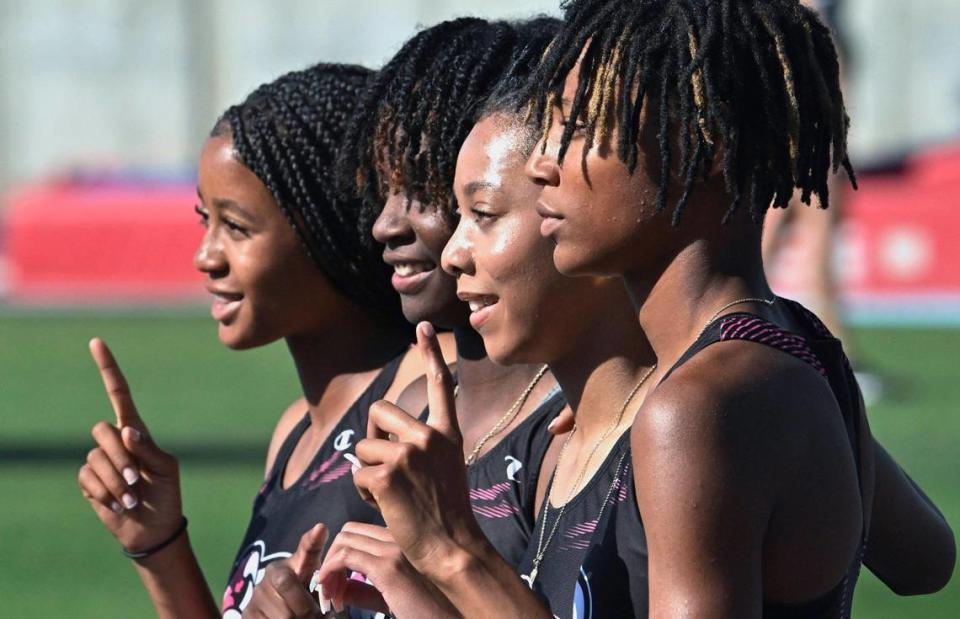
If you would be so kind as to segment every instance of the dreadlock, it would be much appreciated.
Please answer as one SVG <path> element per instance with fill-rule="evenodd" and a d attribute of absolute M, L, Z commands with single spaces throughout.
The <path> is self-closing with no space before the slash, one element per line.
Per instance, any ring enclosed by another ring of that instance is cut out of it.
<path fill-rule="evenodd" d="M 211 135 L 231 135 L 238 158 L 265 184 L 295 230 L 303 246 L 336 289 L 356 302 L 404 325 L 397 298 L 389 284 L 389 274 L 378 253 L 361 241 L 357 231 L 358 204 L 338 192 L 334 171 L 335 162 L 343 143 L 343 133 L 363 89 L 373 72 L 360 66 L 322 63 L 305 70 L 291 72 L 259 87 L 240 104 L 228 108 L 216 123 Z"/>
<path fill-rule="evenodd" d="M 678 225 L 697 177 L 705 179 L 717 157 L 731 202 L 722 219 L 725 224 L 745 200 L 751 218 L 758 223 L 769 206 L 786 207 L 796 187 L 806 205 L 816 193 L 823 208 L 829 206 L 828 176 L 843 167 L 855 189 L 856 180 L 846 152 L 848 119 L 839 84 L 839 65 L 830 32 L 813 11 L 792 0 L 566 0 L 564 25 L 531 83 L 532 117 L 547 132 L 570 70 L 581 61 L 576 93 L 568 117 L 582 121 L 585 140 L 584 158 L 592 146 L 610 140 L 612 127 L 619 129 L 615 150 L 632 175 L 637 166 L 642 109 L 646 101 L 646 120 L 656 123 L 660 166 L 656 206 L 658 213 L 667 207 L 672 161 L 671 141 L 675 137 L 682 191 L 673 208 L 672 223 Z M 558 155 L 561 163 L 577 126 L 566 122 Z"/>
<path fill-rule="evenodd" d="M 452 187 L 457 154 L 472 126 L 473 116 L 510 61 L 518 34 L 508 23 L 462 18 L 445 22 L 421 31 L 411 38 L 380 71 L 369 87 L 348 129 L 339 166 L 342 187 L 363 197 L 360 231 L 366 237 L 391 187 L 402 190 L 411 199 L 443 209 L 452 209 L 454 202 Z"/>

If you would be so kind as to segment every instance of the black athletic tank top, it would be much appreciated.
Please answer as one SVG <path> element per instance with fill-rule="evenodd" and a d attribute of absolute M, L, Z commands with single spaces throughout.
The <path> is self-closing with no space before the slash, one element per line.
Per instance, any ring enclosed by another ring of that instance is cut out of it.
<path fill-rule="evenodd" d="M 530 542 L 530 537 L 535 521 L 535 501 L 537 485 L 544 456 L 550 444 L 552 436 L 547 430 L 547 426 L 566 405 L 566 400 L 558 387 L 546 397 L 536 410 L 491 449 L 476 460 L 467 470 L 472 509 L 484 533 L 502 557 L 516 567 Z"/>
<path fill-rule="evenodd" d="M 266 565 L 272 561 L 288 558 L 295 551 L 301 536 L 318 522 L 323 522 L 329 530 L 327 545 L 331 544 L 343 525 L 349 521 L 383 525 L 381 515 L 361 499 L 353 483 L 351 469 L 355 443 L 366 436 L 368 411 L 372 403 L 382 398 L 393 381 L 403 356 L 401 355 L 386 365 L 368 387 L 350 407 L 333 429 L 302 476 L 286 489 L 282 487 L 283 474 L 291 454 L 311 422 L 308 414 L 296 425 L 282 444 L 269 475 L 255 498 L 250 522 L 235 561 L 222 599 L 221 612 L 224 619 L 239 619 L 253 595 L 253 590 L 263 577 Z"/>
<path fill-rule="evenodd" d="M 614 448 L 600 472 L 580 494 L 586 495 L 583 508 L 569 505 L 564 517 L 539 569 L 533 589 L 544 596 L 556 617 L 582 619 L 616 617 L 646 617 L 648 613 L 648 556 L 643 524 L 637 507 L 628 432 Z M 748 340 L 771 346 L 803 360 L 820 373 L 829 383 L 839 405 L 860 478 L 859 440 L 862 400 L 851 369 L 840 344 L 813 314 L 793 301 L 781 300 L 790 309 L 809 336 L 802 337 L 750 313 L 729 314 L 714 321 L 665 376 L 663 380 L 700 351 L 714 343 L 731 340 Z M 866 535 L 864 531 L 858 550 L 844 578 L 830 591 L 809 602 L 785 605 L 764 602 L 763 617 L 817 618 L 824 617 L 848 618 L 854 589 L 864 554 Z M 581 541 L 581 558 L 558 542 L 575 537 L 579 532 L 592 533 L 592 537 Z M 542 521 L 538 526 L 524 562 L 525 575 L 530 570 Z"/>

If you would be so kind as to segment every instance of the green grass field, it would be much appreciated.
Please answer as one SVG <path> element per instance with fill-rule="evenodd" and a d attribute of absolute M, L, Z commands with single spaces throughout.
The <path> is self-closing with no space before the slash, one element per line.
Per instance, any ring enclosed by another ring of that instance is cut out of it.
<path fill-rule="evenodd" d="M 152 608 L 134 573 L 79 494 L 74 475 L 91 443 L 88 432 L 96 420 L 113 416 L 85 347 L 88 339 L 97 334 L 110 342 L 127 374 L 144 417 L 159 443 L 181 455 L 186 510 L 191 520 L 191 536 L 213 590 L 219 593 L 243 530 L 262 471 L 263 453 L 276 416 L 298 393 L 292 365 L 282 344 L 241 354 L 229 352 L 217 343 L 210 320 L 197 317 L 0 315 L 0 566 L 0 616 L 129 618 L 152 616 Z M 960 373 L 954 364 L 960 347 L 960 330 L 870 330 L 856 331 L 858 350 L 888 381 L 892 394 L 870 411 L 874 432 L 938 503 L 955 526 L 960 520 L 960 486 L 957 482 L 960 419 L 954 412 L 960 399 Z M 956 579 L 938 595 L 916 598 L 897 598 L 866 573 L 858 591 L 854 615 L 861 618 L 960 617 L 960 590 Z"/>

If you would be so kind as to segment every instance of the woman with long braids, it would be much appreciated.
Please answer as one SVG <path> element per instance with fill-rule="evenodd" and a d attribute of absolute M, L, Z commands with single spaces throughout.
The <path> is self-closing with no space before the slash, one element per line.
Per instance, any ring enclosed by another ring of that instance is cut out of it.
<path fill-rule="evenodd" d="M 466 616 L 663 617 L 847 617 L 861 561 L 902 594 L 936 591 L 949 580 L 955 557 L 953 534 L 935 507 L 871 438 L 855 381 L 839 344 L 814 316 L 795 303 L 772 296 L 763 275 L 759 241 L 763 214 L 771 204 L 784 205 L 797 188 L 806 201 L 814 194 L 827 204 L 827 176 L 842 167 L 853 177 L 845 152 L 847 122 L 838 85 L 836 60 L 829 34 L 814 14 L 794 0 L 582 0 L 568 3 L 565 23 L 534 79 L 531 117 L 544 133 L 525 170 L 540 186 L 541 233 L 555 244 L 552 259 L 560 272 L 573 276 L 621 276 L 659 362 L 625 444 L 589 451 L 606 459 L 597 475 L 565 474 L 563 457 L 549 494 L 562 502 L 543 509 L 519 579 L 474 532 L 457 497 L 432 502 L 428 486 L 406 501 L 397 490 L 421 489 L 431 470 L 449 468 L 460 436 L 448 377 L 435 351 L 428 369 L 430 400 L 429 432 L 374 411 L 370 418 L 400 438 L 402 458 L 393 457 L 385 442 L 360 442 L 357 454 L 369 465 L 354 475 L 359 486 L 374 497 L 406 557 Z M 587 523 L 569 515 L 579 496 L 590 496 L 596 512 Z M 572 551 L 563 542 L 586 526 L 594 530 L 585 552 Z M 436 349 L 429 326 L 420 326 L 419 345 Z M 408 507 L 428 505 L 431 516 L 410 521 Z"/>
<path fill-rule="evenodd" d="M 290 585 L 272 577 L 269 567 L 291 556 L 306 531 L 305 543 L 291 560 L 301 567 L 319 559 L 327 530 L 335 534 L 346 521 L 380 522 L 379 514 L 358 498 L 350 476 L 355 442 L 366 433 L 368 405 L 382 397 L 393 398 L 422 371 L 418 357 L 404 358 L 411 337 L 377 251 L 357 234 L 358 203 L 339 196 L 333 168 L 346 124 L 372 72 L 357 66 L 321 64 L 262 85 L 242 103 L 227 110 L 217 122 L 200 155 L 197 212 L 206 233 L 194 259 L 213 298 L 211 310 L 222 343 L 232 349 L 247 349 L 285 338 L 303 387 L 303 396 L 281 416 L 268 449 L 265 477 L 218 611 L 190 545 L 181 503 L 177 460 L 159 448 L 137 412 L 121 371 L 104 343 L 95 339 L 90 345 L 117 416 L 116 425 L 100 421 L 92 431 L 97 444 L 78 474 L 83 495 L 135 565 L 161 617 L 240 617 L 254 592 Z"/>
<path fill-rule="evenodd" d="M 529 73 L 557 31 L 560 21 L 544 17 L 514 24 L 466 18 L 440 23 L 415 34 L 379 72 L 371 83 L 348 130 L 340 166 L 346 191 L 363 191 L 361 231 L 384 245 L 383 258 L 393 269 L 392 282 L 409 322 L 430 321 L 453 332 L 456 343 L 457 406 L 466 440 L 458 447 L 457 468 L 469 472 L 451 492 L 468 497 L 468 509 L 479 525 L 478 534 L 489 540 L 510 566 L 518 564 L 529 543 L 535 519 L 537 483 L 542 466 L 552 469 L 548 424 L 566 404 L 543 363 L 501 367 L 488 358 L 481 338 L 471 324 L 471 304 L 484 305 L 481 299 L 458 299 L 455 279 L 441 269 L 441 253 L 457 224 L 453 180 L 458 153 L 479 109 L 497 84 L 515 72 Z M 385 600 L 373 593 L 370 586 L 357 579 L 349 579 L 353 595 L 325 590 L 323 608 L 351 605 L 388 611 L 398 616 L 429 616 L 454 612 L 444 598 L 417 576 L 385 529 L 361 523 L 349 523 L 330 550 L 331 563 L 340 557 L 345 576 L 357 571 L 379 586 L 392 582 Z M 425 380 L 419 380 L 406 389 L 391 411 L 412 420 L 426 408 Z M 436 477 L 446 479 L 448 471 L 434 470 Z M 310 574 L 290 574 L 305 580 Z"/>

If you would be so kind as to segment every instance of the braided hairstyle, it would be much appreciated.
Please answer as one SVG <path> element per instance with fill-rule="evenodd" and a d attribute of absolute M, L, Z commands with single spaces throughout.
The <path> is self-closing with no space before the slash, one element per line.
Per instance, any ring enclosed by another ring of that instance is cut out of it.
<path fill-rule="evenodd" d="M 579 121 L 566 123 L 558 155 L 561 162 L 579 125 L 586 140 L 585 156 L 592 146 L 610 141 L 613 127 L 619 130 L 614 150 L 632 174 L 637 167 L 642 107 L 647 104 L 645 119 L 655 123 L 660 161 L 656 209 L 666 209 L 671 172 L 678 172 L 683 190 L 673 207 L 672 223 L 678 225 L 697 177 L 705 179 L 717 159 L 731 200 L 722 220 L 725 224 L 744 201 L 754 222 L 761 222 L 768 206 L 786 207 L 796 187 L 806 205 L 816 193 L 823 208 L 829 206 L 828 177 L 842 166 L 856 189 L 856 181 L 846 150 L 848 119 L 840 90 L 837 54 L 829 32 L 812 9 L 801 6 L 797 0 L 566 0 L 564 27 L 547 53 L 531 85 L 532 117 L 547 132 L 569 72 L 581 61 L 578 83 L 569 118 Z M 672 159 L 671 140 L 679 155 L 678 170 Z"/>
<path fill-rule="evenodd" d="M 227 109 L 214 126 L 211 136 L 230 134 L 236 155 L 264 183 L 295 230 L 304 248 L 319 267 L 333 287 L 355 302 L 404 326 L 398 300 L 389 283 L 389 273 L 376 250 L 359 238 L 357 224 L 359 206 L 356 200 L 340 194 L 334 173 L 336 159 L 343 143 L 343 133 L 360 95 L 373 72 L 360 66 L 321 63 L 304 70 L 291 72 L 259 87 L 242 102 Z"/>
<path fill-rule="evenodd" d="M 462 18 L 444 22 L 421 31 L 410 39 L 373 79 L 348 130 L 339 166 L 342 188 L 361 195 L 363 205 L 359 225 L 365 239 L 391 188 L 405 192 L 410 200 L 452 211 L 455 202 L 452 187 L 457 155 L 473 124 L 474 115 L 510 62 L 517 36 L 515 29 L 505 22 L 491 22 L 474 18 Z"/>

